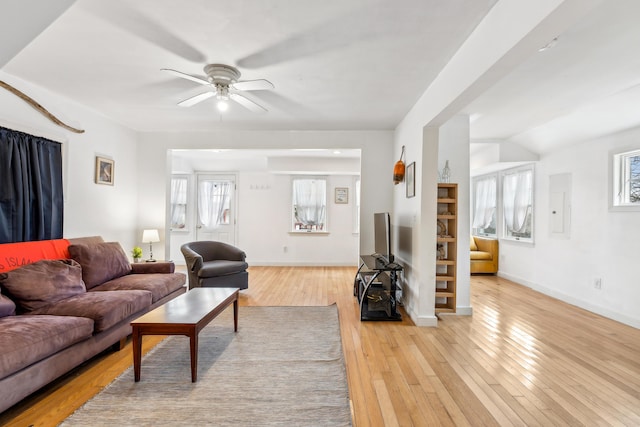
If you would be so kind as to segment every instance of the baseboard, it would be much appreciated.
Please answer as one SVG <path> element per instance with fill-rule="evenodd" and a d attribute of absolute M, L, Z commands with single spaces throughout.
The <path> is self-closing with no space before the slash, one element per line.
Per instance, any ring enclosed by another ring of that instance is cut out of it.
<path fill-rule="evenodd" d="M 352 262 L 339 262 L 335 263 L 329 262 L 284 262 L 252 261 L 248 261 L 250 268 L 251 266 L 278 267 L 353 267 L 357 269 L 358 265 Z"/>
<path fill-rule="evenodd" d="M 411 317 L 414 322 L 416 326 L 423 327 L 437 327 L 438 325 L 438 319 L 435 315 L 433 316 L 418 316 L 417 318 Z"/>
<path fill-rule="evenodd" d="M 569 295 L 517 276 L 501 272 L 499 272 L 498 276 L 522 285 L 549 296 L 591 312 L 605 317 L 627 325 L 640 329 L 640 319 L 629 317 L 600 306 L 595 305 L 588 302 Z"/>
<path fill-rule="evenodd" d="M 425 327 L 437 327 L 438 323 L 438 319 L 435 315 L 433 316 L 418 316 L 410 309 L 405 305 L 404 308 L 407 315 L 409 316 L 416 326 Z"/>
<path fill-rule="evenodd" d="M 472 316 L 473 314 L 473 307 L 469 306 L 463 306 L 465 307 L 458 306 L 457 308 L 456 306 L 456 311 L 455 315 L 464 316 Z"/>

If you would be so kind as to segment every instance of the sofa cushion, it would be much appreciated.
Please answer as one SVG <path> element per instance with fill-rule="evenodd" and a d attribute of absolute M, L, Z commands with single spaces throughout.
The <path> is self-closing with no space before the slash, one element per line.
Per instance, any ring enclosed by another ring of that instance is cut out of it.
<path fill-rule="evenodd" d="M 87 292 L 58 302 L 31 312 L 33 314 L 86 317 L 94 320 L 94 333 L 103 331 L 139 312 L 146 310 L 151 304 L 152 297 L 151 292 L 140 290 L 125 291 Z"/>
<path fill-rule="evenodd" d="M 0 318 L 0 378 L 3 378 L 42 359 L 74 344 L 90 337 L 93 330 L 93 321 L 87 318 L 64 316 L 19 315 Z"/>
<path fill-rule="evenodd" d="M 82 266 L 82 277 L 88 290 L 96 286 L 104 283 L 114 278 L 128 274 L 131 270 L 131 266 L 127 257 L 120 244 L 116 242 L 104 242 L 106 243 L 88 244 L 73 244 L 69 246 L 69 250 L 70 256 Z"/>
<path fill-rule="evenodd" d="M 217 260 L 215 261 L 210 261 L 204 262 L 202 268 L 198 272 L 198 277 L 203 278 L 214 277 L 241 272 L 245 271 L 248 267 L 247 263 L 243 261 Z"/>
<path fill-rule="evenodd" d="M 470 259 L 473 260 L 492 260 L 492 254 L 488 252 L 478 251 L 471 251 L 470 254 Z"/>
<path fill-rule="evenodd" d="M 181 273 L 166 274 L 158 273 L 152 274 L 131 274 L 114 279 L 91 289 L 92 292 L 99 291 L 141 290 L 145 290 L 151 292 L 152 296 L 152 304 L 182 287 L 186 281 L 185 275 Z"/>
<path fill-rule="evenodd" d="M 85 285 L 82 280 L 81 266 L 74 260 L 66 260 L 41 260 L 0 275 L 0 285 L 24 311 L 30 311 L 78 294 L 86 293 Z"/>
<path fill-rule="evenodd" d="M 48 240 L 0 244 L 0 273 L 9 271 L 34 262 L 45 259 L 65 259 L 69 258 L 68 247 L 70 242 L 65 239 L 58 239 L 54 240 Z"/>
<path fill-rule="evenodd" d="M 7 316 L 11 316 L 16 314 L 16 307 L 15 303 L 11 299 L 4 295 L 0 294 L 0 318 Z"/>
<path fill-rule="evenodd" d="M 470 251 L 477 251 L 478 249 L 477 245 L 473 236 L 471 236 L 470 239 Z"/>

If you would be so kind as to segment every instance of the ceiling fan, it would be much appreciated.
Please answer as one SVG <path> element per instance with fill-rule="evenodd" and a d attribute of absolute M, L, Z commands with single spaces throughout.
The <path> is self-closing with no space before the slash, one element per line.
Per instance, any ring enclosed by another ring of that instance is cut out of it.
<path fill-rule="evenodd" d="M 221 64 L 209 64 L 204 67 L 205 77 L 201 77 L 195 76 L 171 69 L 164 68 L 160 71 L 166 71 L 178 77 L 186 79 L 209 87 L 207 91 L 184 100 L 178 103 L 179 106 L 185 107 L 189 107 L 215 96 L 217 100 L 217 108 L 221 111 L 227 110 L 229 100 L 233 100 L 242 106 L 253 112 L 266 112 L 267 109 L 242 94 L 243 91 L 266 90 L 274 89 L 274 85 L 269 81 L 264 79 L 248 80 L 240 81 L 241 72 L 236 68 L 232 66 Z"/>

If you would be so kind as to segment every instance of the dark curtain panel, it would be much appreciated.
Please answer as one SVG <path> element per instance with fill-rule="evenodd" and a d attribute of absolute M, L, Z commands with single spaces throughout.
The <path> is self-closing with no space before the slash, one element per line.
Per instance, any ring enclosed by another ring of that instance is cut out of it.
<path fill-rule="evenodd" d="M 47 139 L 0 127 L 0 243 L 30 241 L 63 238 L 63 197 L 61 144 Z"/>

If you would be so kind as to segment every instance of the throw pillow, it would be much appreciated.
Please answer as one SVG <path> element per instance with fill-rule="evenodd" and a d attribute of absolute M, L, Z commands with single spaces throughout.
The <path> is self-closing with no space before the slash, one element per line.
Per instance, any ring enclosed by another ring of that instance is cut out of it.
<path fill-rule="evenodd" d="M 82 244 L 72 245 L 69 246 L 69 251 L 71 258 L 77 261 L 82 267 L 82 277 L 87 289 L 91 289 L 112 279 L 129 274 L 132 269 L 126 254 L 119 243 L 115 242 L 106 242 L 87 245 Z"/>
<path fill-rule="evenodd" d="M 477 245 L 473 236 L 471 236 L 470 239 L 470 251 L 478 251 Z"/>
<path fill-rule="evenodd" d="M 78 263 L 69 259 L 64 260 L 42 260 L 16 269 L 9 272 L 0 274 L 0 285 L 24 311 L 34 310 L 69 297 L 86 292 L 82 277 L 81 267 Z"/>
<path fill-rule="evenodd" d="M 9 298 L 1 294 L 0 295 L 0 318 L 2 317 L 11 316 L 16 314 L 16 306 L 14 302 Z"/>

